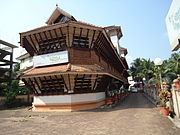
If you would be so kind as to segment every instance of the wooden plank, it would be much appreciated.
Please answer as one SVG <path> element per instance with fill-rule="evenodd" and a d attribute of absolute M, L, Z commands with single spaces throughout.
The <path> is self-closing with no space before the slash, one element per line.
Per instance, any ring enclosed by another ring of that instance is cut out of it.
<path fill-rule="evenodd" d="M 71 88 L 70 75 L 68 73 L 68 78 L 70 90 L 73 90 Z"/>
<path fill-rule="evenodd" d="M 37 86 L 39 90 L 40 92 L 41 90 L 41 89 L 38 82 L 34 76 L 33 80 L 34 79 Z"/>
<path fill-rule="evenodd" d="M 74 91 L 76 86 L 78 74 L 76 74 L 75 78 L 74 87 L 73 89 Z"/>
<path fill-rule="evenodd" d="M 67 26 L 67 30 L 68 42 L 68 46 L 67 44 L 68 48 L 70 46 L 70 42 L 69 33 L 69 26 Z"/>
<path fill-rule="evenodd" d="M 24 47 L 31 56 L 34 56 L 36 53 L 34 49 L 29 42 L 26 37 L 23 37 L 22 39 L 23 45 Z"/>
<path fill-rule="evenodd" d="M 61 28 L 59 28 L 60 32 L 62 36 L 62 37 L 64 37 L 64 35 Z M 63 38 L 64 40 L 65 44 L 66 42 L 65 38 Z"/>
<path fill-rule="evenodd" d="M 50 30 L 48 31 L 50 35 L 50 38 L 53 39 L 53 37 Z M 52 39 L 52 41 L 54 45 L 54 47 L 55 45 L 57 49 L 57 46 L 54 39 L 53 41 Z"/>
<path fill-rule="evenodd" d="M 39 94 L 34 85 L 32 80 L 31 79 L 30 77 L 28 80 L 31 84 L 32 87 L 36 94 Z"/>
<path fill-rule="evenodd" d="M 41 41 L 43 41 L 43 39 L 41 33 L 42 32 L 38 33 L 39 36 Z"/>
<path fill-rule="evenodd" d="M 49 76 L 50 78 L 49 82 L 51 79 L 52 87 L 53 87 L 55 91 L 57 91 L 56 84 L 55 85 L 53 78 L 52 80 L 52 76 Z M 59 84 L 59 83 L 58 82 L 58 84 Z"/>
<path fill-rule="evenodd" d="M 64 93 L 64 89 L 62 87 L 62 85 L 63 87 L 62 82 L 61 83 L 56 75 L 55 76 L 55 77 L 58 82 L 59 87 L 61 90 L 62 88 Z"/>
<path fill-rule="evenodd" d="M 34 49 L 35 49 L 35 50 L 37 54 L 38 50 L 33 40 L 31 35 L 29 35 L 30 40 Z"/>
<path fill-rule="evenodd" d="M 28 85 L 30 84 L 25 80 L 27 79 L 22 79 L 22 80 L 29 89 L 30 90 L 35 94 L 36 94 L 34 88 L 33 90 L 32 85 Z"/>
<path fill-rule="evenodd" d="M 81 89 L 82 87 L 84 82 L 85 74 L 84 74 L 81 81 Z"/>
<path fill-rule="evenodd" d="M 39 48 L 40 44 L 39 46 L 39 41 L 36 34 L 33 34 L 33 35 L 38 46 L 37 51 L 38 52 L 39 52 Z"/>
<path fill-rule="evenodd" d="M 45 31 L 43 32 L 45 39 L 48 43 L 49 45 L 49 41 L 46 33 Z"/>
<path fill-rule="evenodd" d="M 80 46 L 80 40 L 82 33 L 82 28 L 80 28 L 79 40 L 78 41 L 78 46 Z"/>
<path fill-rule="evenodd" d="M 92 39 L 90 45 L 89 49 L 90 47 L 91 49 L 94 39 L 94 37 L 96 30 L 94 30 L 93 33 Z"/>
<path fill-rule="evenodd" d="M 98 75 L 97 73 L 96 78 L 94 85 L 92 89 L 94 92 L 96 84 L 97 83 Z"/>
<path fill-rule="evenodd" d="M 61 76 L 62 79 L 66 89 L 69 90 L 64 79 L 62 75 Z"/>
<path fill-rule="evenodd" d="M 44 87 L 44 84 L 43 86 L 42 81 L 40 77 L 38 77 L 39 80 L 42 86 L 41 90 L 43 90 L 41 92 L 47 91 L 46 87 Z M 44 89 L 45 89 L 45 90 L 44 91 Z"/>
<path fill-rule="evenodd" d="M 76 27 L 73 27 L 73 33 L 72 38 L 72 42 L 71 46 L 74 46 L 74 43 L 73 45 L 74 42 L 73 43 L 75 34 L 76 30 Z"/>

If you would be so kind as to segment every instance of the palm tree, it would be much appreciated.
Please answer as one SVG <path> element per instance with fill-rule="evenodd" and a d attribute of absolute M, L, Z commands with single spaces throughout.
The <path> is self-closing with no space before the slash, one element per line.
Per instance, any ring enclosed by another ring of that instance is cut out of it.
<path fill-rule="evenodd" d="M 147 81 L 153 77 L 154 69 L 155 66 L 153 62 L 149 59 L 149 60 L 137 58 L 137 60 L 136 58 L 132 64 L 131 68 L 130 69 L 131 74 L 134 78 L 136 80 L 142 81 L 143 78 L 146 78 Z"/>
<path fill-rule="evenodd" d="M 170 57 L 169 59 L 165 61 L 163 65 L 164 65 L 164 77 L 165 77 L 170 81 L 171 81 L 176 78 L 179 73 L 180 75 L 180 55 L 177 53 L 175 53 L 171 55 L 171 59 Z"/>
<path fill-rule="evenodd" d="M 143 78 L 146 78 L 147 82 L 151 83 L 152 84 L 159 84 L 159 73 L 161 73 L 162 77 L 162 79 L 165 81 L 169 81 L 167 82 L 172 83 L 172 80 L 176 78 L 178 73 L 179 75 L 180 73 L 180 54 L 178 53 L 173 53 L 169 59 L 168 60 L 164 60 L 163 63 L 159 69 L 157 66 L 155 66 L 154 62 L 149 59 L 148 60 L 139 58 L 135 59 L 131 65 L 130 70 L 130 75 L 133 76 L 133 79 L 138 82 L 143 80 Z"/>

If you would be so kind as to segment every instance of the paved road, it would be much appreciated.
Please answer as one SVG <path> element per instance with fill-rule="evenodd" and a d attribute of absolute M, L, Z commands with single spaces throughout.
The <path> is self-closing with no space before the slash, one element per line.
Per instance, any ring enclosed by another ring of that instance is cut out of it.
<path fill-rule="evenodd" d="M 113 108 L 105 109 L 98 109 L 87 111 L 76 112 L 68 113 L 37 113 L 29 111 L 25 108 L 26 109 L 10 110 L 0 111 L 0 135 L 9 135 L 13 134 L 22 135 L 40 135 L 38 134 L 47 135 L 51 135 L 55 134 L 62 135 L 180 135 L 180 129 L 176 128 L 167 117 L 161 115 L 158 109 L 154 108 L 154 106 L 140 93 L 133 93 L 128 96 L 124 101 L 117 106 Z"/>

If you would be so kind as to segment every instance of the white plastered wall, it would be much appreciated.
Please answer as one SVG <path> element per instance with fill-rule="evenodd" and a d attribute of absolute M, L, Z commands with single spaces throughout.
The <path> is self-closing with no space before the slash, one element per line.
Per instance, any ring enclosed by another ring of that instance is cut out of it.
<path fill-rule="evenodd" d="M 34 96 L 34 100 L 33 104 L 39 104 L 43 105 L 48 104 L 69 104 L 78 103 L 89 102 L 93 102 L 101 100 L 104 100 L 105 98 L 105 92 L 100 92 L 98 93 L 94 93 L 78 94 L 62 95 L 46 96 Z"/>
<path fill-rule="evenodd" d="M 27 68 L 33 66 L 33 64 L 32 57 L 29 57 L 27 58 L 22 61 L 21 60 L 20 66 L 20 70 L 26 69 Z"/>
<path fill-rule="evenodd" d="M 119 46 L 119 41 L 118 37 L 117 32 L 116 30 L 112 30 L 111 29 L 110 34 L 111 41 L 117 50 L 118 53 L 121 57 L 120 44 Z"/>

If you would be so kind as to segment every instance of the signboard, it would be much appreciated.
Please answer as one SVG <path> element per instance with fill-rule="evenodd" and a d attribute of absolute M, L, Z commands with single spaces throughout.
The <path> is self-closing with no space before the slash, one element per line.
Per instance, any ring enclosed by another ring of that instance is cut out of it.
<path fill-rule="evenodd" d="M 51 65 L 63 63 L 67 63 L 69 61 L 68 58 L 68 51 L 63 51 L 59 52 L 52 53 L 41 55 L 35 56 L 33 57 L 34 67 L 38 67 L 43 66 Z"/>
<path fill-rule="evenodd" d="M 169 39 L 171 47 L 171 48 L 173 51 L 178 50 L 179 47 L 180 49 L 180 0 L 173 0 L 170 8 L 168 13 L 166 17 L 166 24 L 168 32 Z"/>

